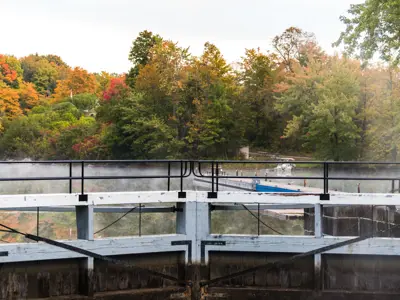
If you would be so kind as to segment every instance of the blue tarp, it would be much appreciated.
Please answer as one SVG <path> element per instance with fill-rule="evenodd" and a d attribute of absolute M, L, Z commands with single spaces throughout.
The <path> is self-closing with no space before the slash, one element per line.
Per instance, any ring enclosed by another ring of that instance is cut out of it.
<path fill-rule="evenodd" d="M 292 193 L 298 192 L 302 192 L 298 189 L 292 189 L 294 190 L 289 189 L 272 186 L 268 186 L 259 184 L 256 184 L 256 191 L 259 192 L 276 192 L 289 193 L 294 192 Z"/>

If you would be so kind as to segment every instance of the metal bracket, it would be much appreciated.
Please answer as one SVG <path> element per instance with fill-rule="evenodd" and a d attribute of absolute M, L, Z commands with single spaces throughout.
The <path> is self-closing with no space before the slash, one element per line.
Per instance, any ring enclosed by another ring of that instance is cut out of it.
<path fill-rule="evenodd" d="M 212 199 L 217 199 L 217 192 L 208 192 L 208 194 L 207 198 Z"/>
<path fill-rule="evenodd" d="M 8 251 L 1 251 L 0 254 L 0 256 L 8 256 Z"/>
<path fill-rule="evenodd" d="M 178 198 L 186 198 L 186 192 L 178 192 Z"/>
<path fill-rule="evenodd" d="M 205 264 L 205 247 L 210 245 L 211 246 L 225 246 L 226 244 L 226 242 L 224 241 L 201 241 L 201 264 Z"/>
<path fill-rule="evenodd" d="M 192 260 L 192 241 L 190 240 L 182 240 L 180 241 L 173 241 L 171 242 L 171 246 L 187 245 L 188 255 L 188 263 L 191 264 Z"/>
<path fill-rule="evenodd" d="M 79 200 L 80 202 L 84 201 L 87 202 L 88 200 L 88 195 L 86 194 L 79 194 Z"/>
<path fill-rule="evenodd" d="M 330 200 L 330 194 L 320 194 L 320 200 L 324 200 L 325 201 Z"/>

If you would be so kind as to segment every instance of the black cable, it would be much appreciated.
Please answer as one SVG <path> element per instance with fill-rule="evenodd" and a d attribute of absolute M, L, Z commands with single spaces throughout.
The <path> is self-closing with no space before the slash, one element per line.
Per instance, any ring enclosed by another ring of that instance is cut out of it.
<path fill-rule="evenodd" d="M 134 207 L 131 209 L 119 218 L 114 221 L 108 225 L 101 229 L 95 232 L 94 234 L 97 234 L 101 232 L 110 227 L 121 220 L 123 218 L 137 208 L 135 207 Z"/>
<path fill-rule="evenodd" d="M 145 272 L 150 275 L 160 277 L 177 283 L 183 285 L 187 285 L 187 282 L 179 279 L 167 274 L 161 273 L 160 272 L 148 269 L 138 266 L 131 264 L 133 263 L 123 261 L 113 258 L 101 255 L 78 247 L 51 239 L 38 236 L 32 234 L 24 233 L 12 228 L 0 223 L 0 226 L 10 230 L 12 233 L 19 234 L 27 238 L 38 242 L 42 242 L 58 247 L 78 253 L 82 254 L 86 256 L 91 257 L 117 265 L 120 265 L 128 268 L 132 268 L 141 271 Z"/>
<path fill-rule="evenodd" d="M 261 223 L 268 228 L 276 233 L 280 235 L 282 235 L 284 234 L 276 230 L 270 226 L 268 225 L 259 218 L 252 212 L 243 204 L 241 204 L 249 213 Z"/>

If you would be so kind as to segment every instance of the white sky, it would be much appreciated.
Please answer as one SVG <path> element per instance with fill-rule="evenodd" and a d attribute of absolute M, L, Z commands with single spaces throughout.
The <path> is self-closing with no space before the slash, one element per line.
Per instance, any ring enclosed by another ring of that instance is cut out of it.
<path fill-rule="evenodd" d="M 209 41 L 216 44 L 229 62 L 237 61 L 244 53 L 245 48 L 254 48 L 269 49 L 272 38 L 291 26 L 299 27 L 306 31 L 315 33 L 320 44 L 327 52 L 332 53 L 331 43 L 335 41 L 344 27 L 339 20 L 339 16 L 345 14 L 351 3 L 360 3 L 364 0 L 0 0 L 0 17 L 2 25 L 0 36 L 0 53 L 11 54 L 19 57 L 34 53 L 59 55 L 70 66 L 80 66 L 92 72 L 105 71 L 122 73 L 129 69 L 128 55 L 132 42 L 141 31 L 146 29 L 159 34 L 164 38 L 179 42 L 180 46 L 190 46 L 191 53 L 197 55 L 201 54 L 205 41 Z"/>

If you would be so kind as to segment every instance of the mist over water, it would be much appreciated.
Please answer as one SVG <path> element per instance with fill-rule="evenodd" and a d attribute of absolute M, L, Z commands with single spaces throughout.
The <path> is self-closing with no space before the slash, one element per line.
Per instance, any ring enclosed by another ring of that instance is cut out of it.
<path fill-rule="evenodd" d="M 168 180 L 163 178 L 157 178 L 153 179 L 84 179 L 85 192 L 152 191 L 166 191 L 168 188 Z M 16 164 L 0 164 L 0 178 L 18 178 L 41 177 L 69 177 L 69 164 L 34 164 L 30 163 Z M 40 181 L 6 181 L 0 182 L 0 194 L 22 194 L 29 193 L 33 194 L 50 193 L 69 193 L 69 180 L 42 180 Z M 84 168 L 84 176 L 167 176 L 168 172 L 167 165 L 161 166 L 116 165 L 110 166 L 86 164 Z M 81 180 L 72 180 L 72 193 L 81 193 Z M 81 165 L 78 163 L 73 165 L 72 176 L 77 177 L 81 176 Z M 171 190 L 176 190 L 180 189 L 180 179 L 171 179 Z M 171 167 L 171 175 L 176 176 L 180 174 L 180 168 L 174 163 Z M 191 180 L 184 179 L 184 189 L 192 189 L 192 185 Z"/>
<path fill-rule="evenodd" d="M 175 213 L 143 213 L 140 217 L 136 210 L 127 215 L 116 224 L 96 235 L 95 238 L 124 236 L 133 236 L 151 234 L 166 234 L 175 232 Z M 85 193 L 102 192 L 149 191 L 166 191 L 168 187 L 168 179 L 154 178 L 156 179 L 97 179 L 93 180 L 85 179 L 84 188 Z M 63 177 L 69 177 L 69 164 L 64 164 L 6 163 L 0 165 L 0 178 Z M 76 239 L 76 217 L 74 213 L 39 212 L 39 234 L 45 237 L 57 239 Z M 85 164 L 84 171 L 84 176 L 167 176 L 168 168 L 166 164 L 148 165 L 103 165 Z M 62 180 L 26 181 L 6 181 L 0 182 L 0 195 L 25 194 L 63 193 L 69 193 L 69 180 Z M 4 222 L 24 232 L 37 234 L 37 212 L 0 211 L 0 215 Z M 94 213 L 94 231 L 99 230 L 111 223 L 123 214 L 117 213 Z M 15 238 L 9 234 L 0 234 L 0 241 L 25 242 L 29 241 L 19 237 Z M 81 180 L 72 180 L 72 193 L 81 193 Z M 72 172 L 73 177 L 81 177 L 81 165 L 78 163 L 73 165 Z M 170 190 L 180 190 L 180 178 L 171 179 Z M 171 175 L 180 175 L 180 164 L 171 164 Z M 184 190 L 193 190 L 191 179 L 184 179 Z M 163 203 L 162 206 L 174 206 L 176 203 Z M 133 207 L 138 207 L 139 203 L 126 206 Z M 161 204 L 153 203 L 145 206 L 156 206 Z M 141 226 L 141 232 L 139 232 L 139 222 Z"/>
<path fill-rule="evenodd" d="M 116 224 L 96 235 L 95 238 L 144 235 L 151 234 L 167 234 L 175 232 L 176 213 L 147 213 L 139 215 L 136 211 L 127 215 Z M 383 168 L 375 169 L 359 168 L 335 169 L 333 165 L 329 172 L 329 177 L 357 177 L 361 180 L 329 180 L 329 189 L 339 191 L 356 193 L 360 183 L 360 191 L 367 193 L 389 193 L 392 188 L 392 181 L 363 181 L 362 178 L 381 177 L 387 177 L 400 178 L 400 168 Z M 147 191 L 166 191 L 168 187 L 168 179 L 114 179 L 84 180 L 85 193 L 102 192 Z M 76 217 L 74 212 L 67 213 L 39 212 L 39 234 L 45 237 L 57 239 L 76 239 Z M 6 163 L 0 165 L 0 178 L 49 177 L 69 177 L 69 164 L 44 164 L 26 163 L 22 164 Z M 156 164 L 134 165 L 97 165 L 85 164 L 84 176 L 166 176 L 168 172 L 167 165 Z M 252 234 L 257 233 L 257 221 L 246 211 L 229 212 L 217 211 L 212 213 L 212 233 L 229 233 Z M 69 193 L 69 180 L 48 181 L 28 181 L 0 182 L 0 195 L 14 194 Z M 22 231 L 37 234 L 37 212 L 0 212 L 0 216 L 5 223 Z M 264 220 L 286 234 L 304 234 L 302 220 L 286 221 L 277 220 L 266 216 L 261 216 Z M 118 213 L 95 213 L 94 220 L 94 231 L 99 230 L 111 223 L 122 215 Z M 322 168 L 297 168 L 292 172 L 292 176 L 304 177 L 323 176 Z M 193 185 L 193 176 L 183 179 L 184 190 L 211 190 L 211 186 L 207 188 L 200 188 Z M 304 179 L 272 179 L 272 183 L 277 182 L 299 186 L 304 186 Z M 243 171 L 244 176 L 254 176 L 257 170 L 259 176 L 263 176 L 266 172 L 261 169 L 256 170 L 248 169 Z M 72 193 L 81 193 L 81 180 L 72 180 Z M 1 234 L 0 240 L 23 242 L 28 242 L 21 238 L 16 239 L 8 234 Z M 305 184 L 310 187 L 323 188 L 322 180 L 309 180 Z M 81 177 L 81 164 L 73 164 L 72 176 Z M 180 179 L 171 179 L 171 190 L 180 190 Z M 172 164 L 171 169 L 171 175 L 180 175 L 180 164 Z M 235 170 L 231 168 L 223 168 L 231 176 L 235 174 Z M 177 203 L 163 203 L 162 206 L 173 206 Z M 274 234 L 263 228 L 262 234 Z M 260 179 L 260 184 L 268 184 L 264 179 Z M 398 189 L 399 182 L 395 181 L 395 188 Z M 154 203 L 145 206 L 161 205 Z M 138 204 L 133 204 L 129 207 L 138 206 Z M 139 233 L 139 222 L 141 229 Z"/>

